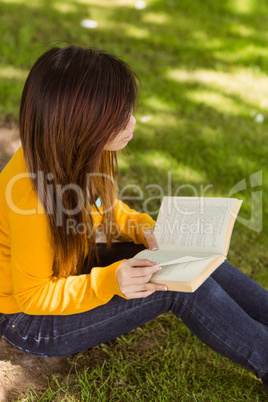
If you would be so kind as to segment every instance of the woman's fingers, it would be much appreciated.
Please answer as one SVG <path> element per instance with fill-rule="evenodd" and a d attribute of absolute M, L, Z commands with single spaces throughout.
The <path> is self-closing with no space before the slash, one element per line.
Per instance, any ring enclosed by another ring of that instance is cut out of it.
<path fill-rule="evenodd" d="M 124 291 L 122 293 L 126 292 L 127 298 L 133 298 L 146 297 L 150 294 L 154 293 L 156 291 L 164 291 L 168 289 L 165 285 L 161 285 L 152 283 L 143 283 L 141 284 L 129 285 L 122 289 Z"/>
<path fill-rule="evenodd" d="M 137 267 L 133 268 L 129 268 L 129 273 L 131 278 L 137 278 L 151 276 L 156 272 L 160 270 L 161 268 L 159 265 L 155 264 L 153 266 L 147 267 L 143 267 L 141 268 Z"/>
<path fill-rule="evenodd" d="M 152 283 L 149 282 L 153 274 L 161 269 L 157 264 L 149 260 L 140 260 L 131 258 L 122 262 L 117 269 L 117 279 L 121 293 L 122 293 L 128 298 L 133 298 L 146 297 L 154 292 L 158 290 L 161 291 L 167 290 L 167 287 L 165 285 Z"/>
<path fill-rule="evenodd" d="M 156 272 L 160 270 L 162 268 L 155 262 L 151 261 L 147 259 L 138 259 L 132 258 L 127 260 L 128 267 L 127 272 L 128 275 L 133 278 L 151 275 Z"/>
<path fill-rule="evenodd" d="M 147 242 L 149 250 L 157 250 L 158 248 L 157 242 L 155 236 L 153 232 L 153 228 L 149 229 L 148 229 L 143 232 L 144 237 Z"/>
<path fill-rule="evenodd" d="M 149 282 L 153 274 L 154 273 L 151 273 L 147 275 L 134 277 L 135 279 L 135 284 L 139 285 L 142 284 Z"/>
<path fill-rule="evenodd" d="M 157 263 L 147 259 L 138 259 L 132 258 L 127 260 L 129 266 L 134 267 L 149 267 L 155 265 L 157 265 Z"/>
<path fill-rule="evenodd" d="M 167 286 L 163 285 L 156 284 L 152 283 L 147 283 L 143 285 L 140 290 L 137 290 L 133 292 L 133 298 L 142 297 L 146 297 L 156 291 L 163 291 L 167 290 Z"/>
<path fill-rule="evenodd" d="M 124 269 L 119 270 L 121 284 L 124 286 L 126 284 L 133 284 L 135 285 L 149 282 L 153 274 L 161 269 L 162 268 L 157 265 L 153 265 L 155 266 L 140 268 L 136 268 L 128 267 Z"/>

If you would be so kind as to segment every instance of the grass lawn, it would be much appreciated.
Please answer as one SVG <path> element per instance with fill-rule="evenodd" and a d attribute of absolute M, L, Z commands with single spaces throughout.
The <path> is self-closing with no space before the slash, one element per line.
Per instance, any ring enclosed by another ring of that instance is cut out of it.
<path fill-rule="evenodd" d="M 130 204 L 139 210 L 147 210 L 155 219 L 162 195 L 233 196 L 244 200 L 233 234 L 228 257 L 228 261 L 249 275 L 268 289 L 267 251 L 268 235 L 267 224 L 268 208 L 267 203 L 268 111 L 268 3 L 263 0 L 179 0 L 147 0 L 145 9 L 135 9 L 135 0 L 0 0 L 0 126 L 13 126 L 17 124 L 20 95 L 26 75 L 34 61 L 44 50 L 58 42 L 66 42 L 84 46 L 97 46 L 113 52 L 128 62 L 140 76 L 142 83 L 138 106 L 135 115 L 137 119 L 135 137 L 129 145 L 128 155 L 121 155 L 119 188 Z M 50 376 L 47 392 L 37 395 L 33 390 L 24 401 L 149 401 L 268 401 L 261 386 L 252 373 L 228 361 L 207 348 L 169 313 L 120 338 L 70 358 L 70 373 L 65 377 Z M 97 20 L 97 29 L 84 29 L 79 23 L 85 19 Z"/>

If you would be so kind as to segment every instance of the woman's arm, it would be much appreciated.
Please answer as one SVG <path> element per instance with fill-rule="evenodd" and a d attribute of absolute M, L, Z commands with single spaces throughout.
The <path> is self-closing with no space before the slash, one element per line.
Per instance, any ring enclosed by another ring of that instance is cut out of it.
<path fill-rule="evenodd" d="M 11 265 L 15 299 L 20 309 L 27 314 L 72 314 L 85 311 L 106 303 L 116 294 L 128 298 L 129 291 L 123 293 L 120 289 L 124 284 L 116 273 L 123 260 L 102 268 L 94 267 L 90 274 L 58 279 L 53 276 L 53 264 L 54 254 L 47 217 L 38 202 L 34 191 L 17 204 L 19 212 L 10 209 L 8 215 L 11 237 Z M 146 214 L 140 214 L 118 200 L 115 209 L 116 220 L 121 236 L 137 243 L 142 243 L 148 246 L 147 242 L 153 245 L 153 238 L 150 232 L 144 235 L 144 230 L 154 226 L 155 221 Z M 28 214 L 27 211 L 36 209 L 36 213 Z"/>
<path fill-rule="evenodd" d="M 20 310 L 28 314 L 72 314 L 85 311 L 106 303 L 116 294 L 123 296 L 120 291 L 116 276 L 116 271 L 122 260 L 103 268 L 97 267 L 92 269 L 91 273 L 86 275 L 72 276 L 60 279 L 53 277 L 53 264 L 54 254 L 51 242 L 49 226 L 46 216 L 41 209 L 39 213 L 31 214 L 27 214 L 27 210 L 36 208 L 36 197 L 33 191 L 32 196 L 28 196 L 26 201 L 17 205 L 22 213 L 19 213 L 10 209 L 8 216 L 10 229 L 11 243 L 11 261 L 12 279 L 14 290 L 14 296 L 18 305 Z"/>
<path fill-rule="evenodd" d="M 116 200 L 115 208 L 114 209 L 116 224 L 115 229 L 115 233 L 119 238 L 127 240 L 131 240 L 135 243 L 140 244 L 144 244 L 148 248 L 154 249 L 153 248 L 157 247 L 156 241 L 153 234 L 151 229 L 155 226 L 155 222 L 148 214 L 144 213 L 139 213 L 133 209 L 129 208 L 126 204 L 119 200 Z"/>

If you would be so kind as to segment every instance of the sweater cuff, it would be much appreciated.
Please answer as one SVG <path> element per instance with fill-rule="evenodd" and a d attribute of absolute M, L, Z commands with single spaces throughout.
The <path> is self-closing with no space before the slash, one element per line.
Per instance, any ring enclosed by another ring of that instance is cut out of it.
<path fill-rule="evenodd" d="M 118 295 L 123 298 L 127 298 L 121 293 L 117 280 L 116 273 L 119 266 L 126 259 L 123 259 L 105 267 L 94 267 L 91 272 L 92 279 L 94 277 L 95 288 L 95 292 L 98 298 L 104 301 L 104 302 L 108 302 L 114 295 Z"/>

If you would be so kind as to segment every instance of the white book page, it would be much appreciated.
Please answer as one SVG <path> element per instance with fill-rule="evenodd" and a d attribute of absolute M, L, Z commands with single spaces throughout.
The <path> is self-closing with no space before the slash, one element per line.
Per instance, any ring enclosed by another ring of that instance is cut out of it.
<path fill-rule="evenodd" d="M 153 279 L 161 280 L 166 281 L 164 280 L 181 281 L 193 281 L 208 264 L 214 260 L 215 256 L 201 260 L 182 263 L 165 266 L 161 270 L 157 272 L 153 275 Z"/>
<path fill-rule="evenodd" d="M 224 254 L 225 242 L 228 225 L 234 221 L 234 216 L 238 215 L 233 211 L 237 210 L 237 205 L 243 203 L 236 199 L 209 197 L 164 197 L 161 205 L 154 232 L 158 244 L 159 250 L 176 250 L 186 252 L 205 252 L 211 254 Z"/>
<path fill-rule="evenodd" d="M 202 253 L 198 254 L 197 253 L 189 255 L 185 255 L 185 253 L 183 253 L 175 251 L 165 251 L 159 250 L 153 251 L 146 249 L 136 254 L 134 258 L 141 259 L 148 259 L 154 262 L 157 262 L 161 267 L 164 266 L 174 264 L 182 263 L 192 261 L 201 260 L 206 258 L 211 257 L 211 255 L 206 253 Z"/>

